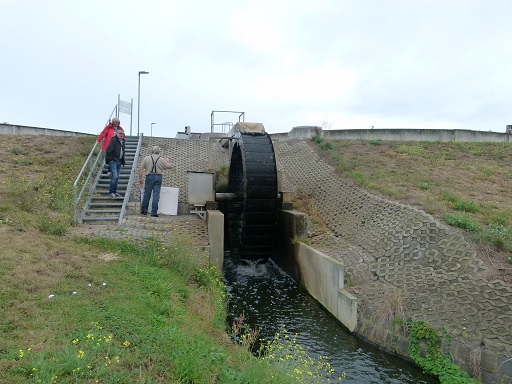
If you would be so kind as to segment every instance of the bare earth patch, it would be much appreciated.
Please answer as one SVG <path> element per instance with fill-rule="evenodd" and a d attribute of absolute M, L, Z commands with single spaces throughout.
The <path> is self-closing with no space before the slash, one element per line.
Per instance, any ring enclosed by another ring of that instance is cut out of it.
<path fill-rule="evenodd" d="M 109 253 L 104 253 L 106 254 L 99 255 L 98 258 L 99 259 L 103 261 L 108 262 L 119 260 L 121 259 L 121 257 L 115 254 Z"/>

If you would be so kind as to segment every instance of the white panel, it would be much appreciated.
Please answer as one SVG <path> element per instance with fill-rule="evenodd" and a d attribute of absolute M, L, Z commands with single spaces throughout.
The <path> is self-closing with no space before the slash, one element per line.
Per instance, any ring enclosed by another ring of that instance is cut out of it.
<path fill-rule="evenodd" d="M 177 215 L 178 208 L 179 188 L 161 187 L 160 197 L 158 210 L 158 214 L 171 215 Z M 152 202 L 152 197 L 151 197 L 148 208 L 148 212 L 152 211 L 151 210 Z"/>

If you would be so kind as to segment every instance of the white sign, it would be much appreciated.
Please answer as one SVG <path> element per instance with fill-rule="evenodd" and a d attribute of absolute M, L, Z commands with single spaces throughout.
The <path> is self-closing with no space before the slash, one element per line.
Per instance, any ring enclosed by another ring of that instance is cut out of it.
<path fill-rule="evenodd" d="M 130 114 L 131 116 L 131 112 L 132 106 L 130 102 L 119 100 L 119 112 L 122 113 Z"/>

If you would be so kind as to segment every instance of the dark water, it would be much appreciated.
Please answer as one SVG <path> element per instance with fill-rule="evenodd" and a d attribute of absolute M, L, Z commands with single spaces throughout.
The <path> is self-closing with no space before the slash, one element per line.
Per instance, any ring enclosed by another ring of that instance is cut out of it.
<path fill-rule="evenodd" d="M 234 265 L 226 254 L 224 272 L 230 300 L 228 324 L 232 324 L 234 318 L 244 312 L 247 325 L 260 327 L 260 336 L 269 341 L 283 326 L 290 335 L 297 334 L 297 342 L 313 357 L 326 356 L 337 377 L 345 372 L 346 376 L 342 383 L 382 384 L 387 383 L 397 384 L 408 383 L 438 383 L 438 381 L 424 374 L 417 368 L 397 357 L 384 352 L 348 334 L 336 319 L 323 309 L 303 290 L 273 262 L 260 265 Z"/>

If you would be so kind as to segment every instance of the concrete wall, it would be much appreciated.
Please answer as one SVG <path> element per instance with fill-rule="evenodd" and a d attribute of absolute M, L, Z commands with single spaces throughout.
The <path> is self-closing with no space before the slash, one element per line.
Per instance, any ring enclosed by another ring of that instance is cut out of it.
<path fill-rule="evenodd" d="M 0 124 L 0 134 L 19 134 L 38 135 L 61 136 L 94 136 L 96 135 L 86 133 L 45 128 L 37 127 L 24 126 L 20 125 L 15 125 L 3 123 L 4 124 Z"/>
<path fill-rule="evenodd" d="M 328 256 L 301 242 L 295 242 L 295 261 L 300 272 L 301 278 L 299 282 L 308 292 L 315 299 L 332 314 L 351 332 L 355 331 L 357 323 L 357 299 L 349 293 L 344 290 L 344 280 L 345 268 L 344 264 Z"/>
<path fill-rule="evenodd" d="M 356 129 L 334 130 L 322 130 L 322 128 L 317 126 L 299 126 L 292 128 L 291 132 L 270 134 L 273 140 L 310 139 L 315 136 L 320 136 L 327 139 L 360 140 L 408 141 L 448 142 L 453 141 L 482 142 L 506 142 L 510 141 L 510 134 L 506 132 L 502 133 L 487 131 L 457 130 L 415 129 L 398 129 L 394 128 L 378 129 Z M 0 134 L 24 134 L 41 135 L 64 136 L 96 136 L 94 134 L 46 128 L 26 126 L 3 123 L 0 126 Z M 177 135 L 177 138 L 184 138 L 199 141 L 208 141 L 209 137 L 213 135 L 221 135 L 218 133 L 199 133 L 188 135 Z"/>
<path fill-rule="evenodd" d="M 304 239 L 307 232 L 307 215 L 296 211 L 281 211 L 280 219 L 281 231 L 285 245 L 286 260 L 275 261 L 284 268 L 296 282 L 306 289 L 310 295 L 314 298 L 345 326 L 351 332 L 355 331 L 357 323 L 357 299 L 344 289 L 344 283 L 345 267 L 343 263 L 328 256 L 303 243 L 298 239 Z"/>
<path fill-rule="evenodd" d="M 424 129 L 358 129 L 336 130 L 323 130 L 319 127 L 295 127 L 288 133 L 269 134 L 274 139 L 285 141 L 295 139 L 310 139 L 315 136 L 319 136 L 328 139 L 357 140 L 409 141 L 448 142 L 454 141 L 471 142 L 506 142 L 510 141 L 510 134 L 506 133 L 465 130 L 446 130 Z"/>
<path fill-rule="evenodd" d="M 208 231 L 208 237 L 210 248 L 209 260 L 210 266 L 215 266 L 218 271 L 222 272 L 223 263 L 224 257 L 224 216 L 222 212 L 217 210 L 207 210 L 207 216 L 206 216 Z"/>

